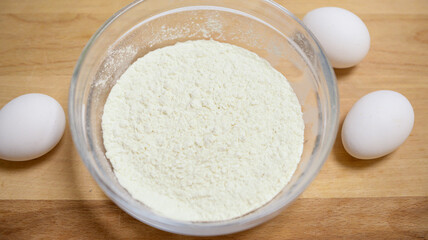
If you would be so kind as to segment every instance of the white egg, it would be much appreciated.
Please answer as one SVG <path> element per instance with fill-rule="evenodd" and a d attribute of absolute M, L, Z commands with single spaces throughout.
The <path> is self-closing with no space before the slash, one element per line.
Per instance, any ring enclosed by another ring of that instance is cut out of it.
<path fill-rule="evenodd" d="M 359 63 L 368 53 L 370 46 L 370 37 L 368 29 L 361 19 L 350 11 L 341 8 L 333 7 L 324 7 L 313 10 L 306 14 L 303 20 L 305 24 L 312 32 L 319 41 L 324 50 L 330 62 L 334 68 L 344 68 L 351 67 Z"/>
<path fill-rule="evenodd" d="M 342 128 L 342 142 L 347 152 L 354 157 L 362 159 L 371 159 L 380 157 L 388 154 L 392 152 L 402 144 L 410 134 L 414 123 L 414 112 L 412 106 L 405 96 L 396 92 L 388 90 L 380 90 L 368 94 L 364 96 L 355 103 L 347 115 Z"/>
<path fill-rule="evenodd" d="M 35 93 L 31 93 L 17 97 L 5 105 L 0 111 L 0 159 L 16 161 L 23 161 L 37 158 L 51 150 L 59 141 L 64 133 L 65 125 L 65 114 L 60 104 L 54 99 L 47 95 Z"/>

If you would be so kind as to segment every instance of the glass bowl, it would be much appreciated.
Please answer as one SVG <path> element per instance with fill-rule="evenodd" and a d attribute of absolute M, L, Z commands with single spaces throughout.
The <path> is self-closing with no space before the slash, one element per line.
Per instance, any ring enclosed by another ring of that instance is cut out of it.
<path fill-rule="evenodd" d="M 247 1 L 243 0 L 181 0 L 177 1 L 163 0 L 134 1 L 107 20 L 88 42 L 78 61 L 72 78 L 69 95 L 69 121 L 74 142 L 80 155 L 89 171 L 107 196 L 126 212 L 142 222 L 162 230 L 180 234 L 206 236 L 227 234 L 244 230 L 260 224 L 277 215 L 302 193 L 319 171 L 328 156 L 336 137 L 338 126 L 339 103 L 335 75 L 320 45 L 306 27 L 288 10 L 272 1 L 262 0 Z M 291 180 L 277 196 L 265 205 L 254 211 L 241 217 L 225 221 L 211 222 L 190 222 L 173 220 L 158 214 L 136 200 L 118 183 L 109 161 L 105 156 L 101 127 L 101 119 L 105 102 L 112 87 L 128 66 L 138 58 L 155 49 L 183 41 L 198 39 L 212 39 L 233 44 L 247 49 L 256 53 L 267 60 L 288 79 L 298 97 L 302 108 L 305 125 L 305 137 L 303 153 L 298 167 Z"/>

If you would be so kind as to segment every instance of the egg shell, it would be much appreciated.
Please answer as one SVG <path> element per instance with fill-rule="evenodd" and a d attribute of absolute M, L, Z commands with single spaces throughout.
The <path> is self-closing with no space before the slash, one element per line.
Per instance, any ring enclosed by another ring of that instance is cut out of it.
<path fill-rule="evenodd" d="M 61 106 L 56 100 L 49 96 L 37 93 L 32 93 L 17 97 L 5 105 L 0 111 L 0 159 L 16 161 L 23 161 L 33 159 L 41 156 L 51 150 L 59 141 L 64 133 L 65 125 L 65 113 Z"/>
<path fill-rule="evenodd" d="M 343 124 L 341 137 L 344 147 L 349 154 L 357 158 L 364 159 L 373 159 L 383 156 L 392 152 L 402 144 L 410 134 L 414 123 L 414 112 L 412 106 L 405 96 L 396 92 L 388 90 L 380 90 L 368 94 L 364 96 L 355 103 L 347 115 Z"/>
<path fill-rule="evenodd" d="M 346 68 L 351 67 L 359 63 L 368 53 L 370 46 L 370 34 L 365 24 L 358 16 L 347 10 L 335 7 L 323 7 L 311 11 L 306 14 L 303 19 L 304 24 L 308 27 L 318 40 L 325 51 L 327 57 L 334 68 Z"/>

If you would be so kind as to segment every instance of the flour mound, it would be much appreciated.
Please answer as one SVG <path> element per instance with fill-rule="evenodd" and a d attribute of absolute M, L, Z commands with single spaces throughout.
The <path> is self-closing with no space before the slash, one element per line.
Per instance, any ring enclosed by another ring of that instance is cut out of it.
<path fill-rule="evenodd" d="M 248 213 L 264 205 L 279 193 L 289 181 L 295 171 L 303 150 L 304 124 L 298 99 L 284 76 L 273 68 L 269 63 L 252 52 L 236 46 L 211 40 L 199 40 L 180 43 L 152 51 L 132 64 L 113 87 L 105 105 L 102 120 L 103 137 L 107 157 L 111 162 L 119 182 L 132 196 L 158 213 L 173 219 L 192 221 L 218 221 L 232 219 Z"/>

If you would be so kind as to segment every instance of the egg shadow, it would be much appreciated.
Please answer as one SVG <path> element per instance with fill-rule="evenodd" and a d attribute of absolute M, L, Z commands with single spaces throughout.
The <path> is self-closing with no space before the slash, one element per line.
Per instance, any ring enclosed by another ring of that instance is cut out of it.
<path fill-rule="evenodd" d="M 359 66 L 353 66 L 348 68 L 338 69 L 334 68 L 334 70 L 337 80 L 342 81 L 343 81 L 355 71 L 358 67 Z"/>
<path fill-rule="evenodd" d="M 343 119 L 339 125 L 339 129 L 331 154 L 335 157 L 333 158 L 341 164 L 349 168 L 356 169 L 363 169 L 374 166 L 380 163 L 381 162 L 391 158 L 390 155 L 386 155 L 386 156 L 374 159 L 368 160 L 364 160 L 356 158 L 350 155 L 345 149 L 342 143 L 341 134 L 343 123 Z"/>
<path fill-rule="evenodd" d="M 5 169 L 9 169 L 14 171 L 18 171 L 23 170 L 34 167 L 36 165 L 38 165 L 46 161 L 49 161 L 49 159 L 54 159 L 53 155 L 54 156 L 56 155 L 60 148 L 59 146 L 65 143 L 63 139 L 61 139 L 56 146 L 47 153 L 37 158 L 29 160 L 23 161 L 12 161 L 0 159 L 0 168 Z"/>

